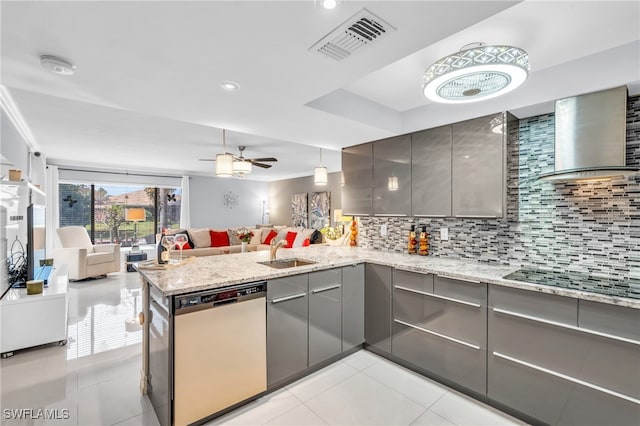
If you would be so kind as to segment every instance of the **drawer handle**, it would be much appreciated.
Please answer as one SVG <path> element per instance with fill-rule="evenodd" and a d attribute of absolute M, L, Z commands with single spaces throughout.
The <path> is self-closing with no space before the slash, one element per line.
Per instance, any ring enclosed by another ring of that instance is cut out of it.
<path fill-rule="evenodd" d="M 442 215 L 438 214 L 415 214 L 412 216 L 417 217 L 425 217 L 444 218 L 449 216 L 443 214 Z"/>
<path fill-rule="evenodd" d="M 473 303 L 452 298 L 435 294 L 433 294 L 401 286 L 394 286 L 394 288 L 413 293 L 419 294 L 421 295 L 439 299 L 453 302 L 477 308 L 479 308 L 482 306 L 479 304 Z"/>
<path fill-rule="evenodd" d="M 270 300 L 271 304 L 275 304 L 283 302 L 300 298 L 304 297 L 308 294 L 306 292 L 304 293 L 296 294 L 279 298 Z"/>
<path fill-rule="evenodd" d="M 611 339 L 615 340 L 640 346 L 640 341 L 597 331 L 578 327 L 557 322 L 514 312 L 493 307 L 492 310 L 497 313 L 510 316 L 524 319 L 571 330 L 583 333 Z"/>
<path fill-rule="evenodd" d="M 394 322 L 401 324 L 406 326 L 423 332 L 432 335 L 436 336 L 449 341 L 477 350 L 480 350 L 480 347 L 458 339 L 426 329 L 403 321 L 398 319 L 394 319 Z"/>
<path fill-rule="evenodd" d="M 476 284 L 480 284 L 482 282 L 475 280 L 461 278 L 457 278 L 436 274 L 436 276 L 442 278 L 455 280 L 472 283 Z"/>
<path fill-rule="evenodd" d="M 459 218 L 498 218 L 498 216 L 494 215 L 454 215 L 454 217 Z"/>
<path fill-rule="evenodd" d="M 527 362 L 498 352 L 491 352 L 495 356 L 529 368 L 569 381 L 612 396 L 640 405 L 640 400 L 634 398 L 620 393 L 579 379 L 574 377 L 570 376 L 533 364 Z"/>
<path fill-rule="evenodd" d="M 340 288 L 342 286 L 339 284 L 335 284 L 337 285 L 334 285 L 318 289 L 315 289 L 310 292 L 313 294 L 321 293 L 323 292 Z"/>
<path fill-rule="evenodd" d="M 409 215 L 405 214 L 394 214 L 391 213 L 387 214 L 374 214 L 374 216 L 381 217 L 406 217 Z"/>

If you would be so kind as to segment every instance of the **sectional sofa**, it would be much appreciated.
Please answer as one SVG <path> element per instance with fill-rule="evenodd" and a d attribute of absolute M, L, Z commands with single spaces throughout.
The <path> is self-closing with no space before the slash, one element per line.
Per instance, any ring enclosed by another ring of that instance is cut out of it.
<path fill-rule="evenodd" d="M 170 229 L 165 232 L 170 235 L 181 233 L 187 233 L 190 242 L 183 249 L 183 256 L 203 256 L 236 253 L 240 253 L 242 249 L 241 242 L 238 238 L 237 233 L 240 228 L 204 228 Z M 284 226 L 275 226 L 271 228 L 245 228 L 253 232 L 253 236 L 247 247 L 249 251 L 268 250 L 272 240 L 276 242 L 285 239 L 289 243 L 283 248 L 302 247 L 322 242 L 322 236 L 318 230 L 307 228 L 296 228 Z"/>

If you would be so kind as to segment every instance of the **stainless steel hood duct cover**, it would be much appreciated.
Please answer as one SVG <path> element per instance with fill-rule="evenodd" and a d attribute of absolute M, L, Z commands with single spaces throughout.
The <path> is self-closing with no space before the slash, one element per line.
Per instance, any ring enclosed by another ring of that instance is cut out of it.
<path fill-rule="evenodd" d="M 562 181 L 607 179 L 629 175 L 640 171 L 638 167 L 625 166 L 626 148 L 626 107 L 627 90 L 625 85 L 616 88 L 558 100 L 555 105 L 555 172 L 540 174 L 539 179 L 554 181 Z"/>

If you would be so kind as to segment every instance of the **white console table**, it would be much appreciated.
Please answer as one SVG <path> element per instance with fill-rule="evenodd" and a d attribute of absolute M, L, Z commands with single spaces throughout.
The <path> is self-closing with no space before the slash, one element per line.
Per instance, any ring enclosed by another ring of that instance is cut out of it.
<path fill-rule="evenodd" d="M 68 284 L 68 274 L 66 265 L 54 266 L 48 280 L 48 287 L 44 287 L 42 294 L 28 295 L 25 288 L 10 289 L 0 302 L 0 352 L 3 359 L 13 355 L 13 351 L 43 344 L 57 342 L 62 345 L 66 344 L 67 334 L 68 302 L 67 288 Z"/>

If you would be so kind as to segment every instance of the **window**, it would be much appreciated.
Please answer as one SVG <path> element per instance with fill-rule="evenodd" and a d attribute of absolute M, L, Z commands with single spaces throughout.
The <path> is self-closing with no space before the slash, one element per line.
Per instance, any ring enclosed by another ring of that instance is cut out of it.
<path fill-rule="evenodd" d="M 164 188 L 130 185 L 108 185 L 73 183 L 60 183 L 59 188 L 60 199 L 59 210 L 60 226 L 82 226 L 86 228 L 94 244 L 118 243 L 125 248 L 134 245 L 155 244 L 156 240 L 155 236 L 163 228 L 178 228 L 180 223 L 181 188 Z"/>

